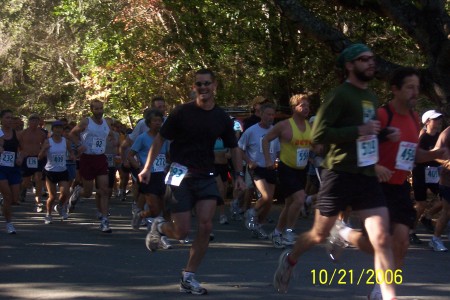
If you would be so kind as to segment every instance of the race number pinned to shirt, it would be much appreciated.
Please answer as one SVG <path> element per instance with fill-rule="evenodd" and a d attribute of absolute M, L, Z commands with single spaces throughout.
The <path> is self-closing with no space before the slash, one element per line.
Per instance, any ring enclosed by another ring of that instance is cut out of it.
<path fill-rule="evenodd" d="M 177 163 L 172 163 L 169 171 L 165 178 L 165 183 L 171 185 L 176 186 L 180 186 L 181 182 L 186 175 L 188 171 L 187 167 Z"/>
<path fill-rule="evenodd" d="M 2 130 L 0 128 L 0 137 L 4 136 L 4 134 Z"/>
<path fill-rule="evenodd" d="M 357 159 L 358 167 L 363 167 L 376 164 L 378 161 L 379 156 L 378 155 L 378 138 L 374 135 L 363 136 L 359 137 L 356 143 L 357 145 Z"/>
<path fill-rule="evenodd" d="M 105 151 L 106 144 L 106 140 L 102 138 L 97 137 L 93 137 L 92 148 L 93 153 L 99 154 L 103 154 Z"/>
<path fill-rule="evenodd" d="M 307 164 L 309 157 L 309 149 L 307 148 L 297 148 L 297 152 L 296 165 L 298 167 L 305 167 Z"/>
<path fill-rule="evenodd" d="M 159 154 L 156 158 L 152 166 L 151 172 L 153 173 L 158 172 L 164 172 L 166 164 L 166 158 L 165 154 Z"/>
<path fill-rule="evenodd" d="M 399 170 L 410 171 L 412 170 L 414 163 L 415 159 L 415 155 L 417 144 L 415 143 L 407 142 L 403 141 L 399 143 L 399 148 L 397 153 L 396 162 L 395 168 Z"/>
<path fill-rule="evenodd" d="M 37 169 L 38 167 L 38 161 L 37 157 L 27 157 L 26 164 L 27 167 L 31 169 Z"/>
<path fill-rule="evenodd" d="M 51 156 L 51 160 L 56 167 L 62 167 L 66 166 L 66 154 L 64 153 L 53 153 Z"/>
<path fill-rule="evenodd" d="M 440 178 L 439 173 L 439 168 L 437 167 L 427 166 L 425 169 L 425 183 L 439 183 Z"/>
<path fill-rule="evenodd" d="M 106 154 L 107 161 L 109 169 L 110 168 L 111 168 L 115 166 L 115 163 L 114 159 L 115 155 L 113 154 Z"/>
<path fill-rule="evenodd" d="M 15 159 L 15 152 L 5 151 L 3 151 L 0 156 L 0 165 L 3 166 L 10 167 L 14 167 Z"/>

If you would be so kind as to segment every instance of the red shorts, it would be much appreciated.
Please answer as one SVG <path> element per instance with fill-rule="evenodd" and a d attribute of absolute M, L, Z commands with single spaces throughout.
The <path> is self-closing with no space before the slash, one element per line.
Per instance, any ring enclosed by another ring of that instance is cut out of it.
<path fill-rule="evenodd" d="M 79 169 L 80 174 L 83 179 L 88 180 L 94 180 L 98 176 L 104 175 L 108 175 L 108 164 L 107 160 L 106 155 L 102 154 L 98 155 L 82 154 L 80 158 Z"/>

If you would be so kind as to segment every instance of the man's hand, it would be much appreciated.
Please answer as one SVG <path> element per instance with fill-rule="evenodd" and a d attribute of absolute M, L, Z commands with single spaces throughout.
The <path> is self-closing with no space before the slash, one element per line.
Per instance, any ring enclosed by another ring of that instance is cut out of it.
<path fill-rule="evenodd" d="M 363 125 L 358 126 L 358 132 L 360 136 L 373 135 L 377 135 L 380 131 L 380 122 L 376 120 L 369 120 L 368 122 Z"/>
<path fill-rule="evenodd" d="M 150 180 L 151 174 L 151 170 L 143 169 L 138 175 L 139 181 L 142 183 L 148 184 Z"/>
<path fill-rule="evenodd" d="M 393 174 L 394 172 L 383 166 L 377 164 L 376 166 L 375 164 L 375 171 L 378 178 L 379 182 L 388 182 Z"/>
<path fill-rule="evenodd" d="M 400 140 L 400 138 L 401 132 L 399 128 L 389 126 L 388 128 L 388 132 L 389 132 L 386 136 L 387 139 L 392 142 L 396 142 Z"/>

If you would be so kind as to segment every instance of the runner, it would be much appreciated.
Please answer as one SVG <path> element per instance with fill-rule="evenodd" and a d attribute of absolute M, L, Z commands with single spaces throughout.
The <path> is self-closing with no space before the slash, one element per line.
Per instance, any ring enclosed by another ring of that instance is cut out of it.
<path fill-rule="evenodd" d="M 15 234 L 16 230 L 12 222 L 12 218 L 11 203 L 19 201 L 20 185 L 22 179 L 20 166 L 22 163 L 22 157 L 19 151 L 20 143 L 18 137 L 18 133 L 12 128 L 13 124 L 13 114 L 11 110 L 5 109 L 0 112 L 1 129 L 0 130 L 0 192 L 3 197 L 2 211 L 6 221 L 6 230 L 8 234 Z"/>
<path fill-rule="evenodd" d="M 282 121 L 278 123 L 266 134 L 262 140 L 263 153 L 265 158 L 265 162 L 268 169 L 274 169 L 274 163 L 270 157 L 269 146 L 269 142 L 277 138 L 280 140 L 280 161 L 278 164 L 278 173 L 280 184 L 280 188 L 283 193 L 285 200 L 285 205 L 279 216 L 278 223 L 271 235 L 271 239 L 275 248 L 283 248 L 286 246 L 292 246 L 295 242 L 294 228 L 305 201 L 305 190 L 308 160 L 310 155 L 311 141 L 311 129 L 307 118 L 309 114 L 309 100 L 307 94 L 298 94 L 290 97 L 290 104 L 293 114 L 291 118 Z"/>
<path fill-rule="evenodd" d="M 55 209 L 64 221 L 68 218 L 67 211 L 67 203 L 69 195 L 69 186 L 67 166 L 66 167 L 67 154 L 69 154 L 69 158 L 73 159 L 74 157 L 73 153 L 70 147 L 70 142 L 63 137 L 63 122 L 59 121 L 54 121 L 51 127 L 52 135 L 49 139 L 45 141 L 38 156 L 38 159 L 46 158 L 46 164 L 44 168 L 44 176 L 46 181 L 46 185 L 49 196 L 46 202 L 46 215 L 44 219 L 44 224 L 50 224 L 53 222 L 52 213 L 54 201 L 57 195 L 57 184 L 59 188 L 59 202 L 55 207 Z"/>
<path fill-rule="evenodd" d="M 381 275 L 394 268 L 390 237 L 388 231 L 388 213 L 383 193 L 377 179 L 374 168 L 378 158 L 376 136 L 380 129 L 380 122 L 376 120 L 376 108 L 378 104 L 377 98 L 368 88 L 368 84 L 375 74 L 375 58 L 373 53 L 365 44 L 354 44 L 346 48 L 339 56 L 337 65 L 345 71 L 346 81 L 327 95 L 316 116 L 313 127 L 313 144 L 329 144 L 330 148 L 323 163 L 322 180 L 317 202 L 317 208 L 313 226 L 311 230 L 298 236 L 293 249 L 284 251 L 279 258 L 279 264 L 274 276 L 274 287 L 279 292 L 287 292 L 289 282 L 296 264 L 301 255 L 315 245 L 325 241 L 337 218 L 338 214 L 350 205 L 354 211 L 358 212 L 365 225 L 375 252 L 374 263 L 374 270 L 378 270 Z M 382 282 L 381 288 L 384 299 L 395 299 L 395 285 L 387 284 L 380 278 Z"/>
<path fill-rule="evenodd" d="M 108 216 L 109 212 L 108 197 L 109 193 L 108 184 L 108 162 L 105 154 L 106 141 L 110 132 L 110 128 L 103 116 L 104 106 L 102 102 L 98 100 L 93 100 L 90 104 L 90 108 L 92 116 L 84 119 L 70 131 L 70 137 L 73 143 L 77 146 L 77 150 L 80 155 L 80 167 L 79 171 L 82 179 L 82 186 L 75 187 L 69 200 L 69 210 L 75 206 L 81 195 L 88 199 L 92 194 L 94 186 L 94 178 L 99 198 L 99 209 L 102 216 L 98 216 L 101 221 L 100 230 L 105 233 L 111 233 Z"/>
<path fill-rule="evenodd" d="M 247 229 L 251 230 L 254 236 L 260 239 L 267 239 L 268 235 L 262 227 L 266 220 L 272 206 L 274 192 L 276 181 L 276 172 L 273 166 L 280 150 L 280 144 L 278 138 L 274 138 L 270 143 L 269 148 L 269 154 L 266 161 L 263 152 L 263 146 L 262 142 L 265 135 L 271 130 L 276 110 L 274 104 L 269 103 L 261 105 L 261 118 L 260 122 L 252 126 L 243 133 L 238 143 L 239 147 L 242 151 L 244 160 L 247 164 L 249 173 L 256 188 L 261 196 L 256 202 L 254 206 L 248 209 L 245 214 L 245 225 Z M 270 170 L 267 166 L 271 166 Z"/>
<path fill-rule="evenodd" d="M 194 101 L 176 107 L 169 116 L 154 140 L 145 165 L 138 178 L 144 183 L 148 183 L 151 175 L 151 167 L 159 154 L 165 139 L 171 140 L 170 155 L 172 163 L 167 180 L 170 193 L 172 223 L 160 217 L 156 218 L 146 239 L 146 245 L 152 252 L 158 248 L 161 236 L 182 240 L 186 238 L 191 228 L 191 210 L 194 209 L 198 223 L 196 237 L 192 244 L 189 259 L 180 279 L 180 291 L 198 295 L 207 294 L 207 290 L 195 279 L 195 273 L 203 259 L 207 250 L 212 230 L 212 219 L 214 215 L 217 201 L 221 199 L 214 177 L 214 143 L 217 138 L 221 136 L 225 146 L 230 148 L 235 169 L 239 176 L 236 181 L 236 188 L 243 188 L 242 159 L 237 144 L 232 121 L 226 113 L 214 103 L 214 95 L 217 87 L 217 83 L 214 73 L 207 69 L 202 69 L 196 72 L 193 88 L 196 93 L 196 97 Z"/>

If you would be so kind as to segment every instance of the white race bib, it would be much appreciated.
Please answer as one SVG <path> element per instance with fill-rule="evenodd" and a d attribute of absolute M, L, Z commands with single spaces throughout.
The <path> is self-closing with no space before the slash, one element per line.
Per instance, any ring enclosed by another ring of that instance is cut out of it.
<path fill-rule="evenodd" d="M 399 170 L 410 171 L 412 170 L 414 163 L 415 159 L 415 155 L 417 144 L 409 142 L 402 141 L 399 146 L 398 153 L 397 151 L 396 163 L 395 168 Z"/>
<path fill-rule="evenodd" d="M 3 151 L 0 156 L 0 165 L 3 166 L 10 167 L 14 167 L 15 159 L 15 152 L 5 151 Z"/>
<path fill-rule="evenodd" d="M 309 157 L 309 149 L 307 148 L 297 148 L 297 152 L 296 165 L 298 167 L 304 167 L 307 165 Z"/>
<path fill-rule="evenodd" d="M 427 166 L 425 169 L 425 183 L 439 183 L 440 178 L 439 173 L 439 168 L 437 167 Z"/>
<path fill-rule="evenodd" d="M 30 168 L 37 169 L 38 167 L 38 161 L 37 157 L 27 157 L 26 164 L 27 167 Z"/>
<path fill-rule="evenodd" d="M 103 154 L 105 151 L 106 144 L 106 140 L 98 137 L 93 137 L 92 149 L 93 153 L 99 154 Z"/>
<path fill-rule="evenodd" d="M 357 147 L 357 155 L 358 167 L 362 167 L 377 164 L 379 156 L 378 155 L 378 138 L 374 135 L 368 135 L 366 136 L 362 136 L 356 141 Z"/>
<path fill-rule="evenodd" d="M 115 163 L 114 159 L 115 155 L 113 154 L 106 154 L 107 161 L 109 169 L 110 168 L 111 168 L 115 166 Z"/>
<path fill-rule="evenodd" d="M 152 166 L 151 172 L 153 173 L 156 172 L 164 172 L 166 164 L 166 158 L 165 154 L 159 154 L 155 160 Z"/>
<path fill-rule="evenodd" d="M 66 166 L 66 154 L 64 153 L 53 153 L 51 156 L 51 160 L 55 166 L 59 167 L 63 167 Z"/>
<path fill-rule="evenodd" d="M 165 178 L 165 183 L 171 185 L 176 186 L 180 186 L 181 182 L 186 175 L 188 171 L 187 167 L 177 163 L 172 163 L 169 171 Z"/>

